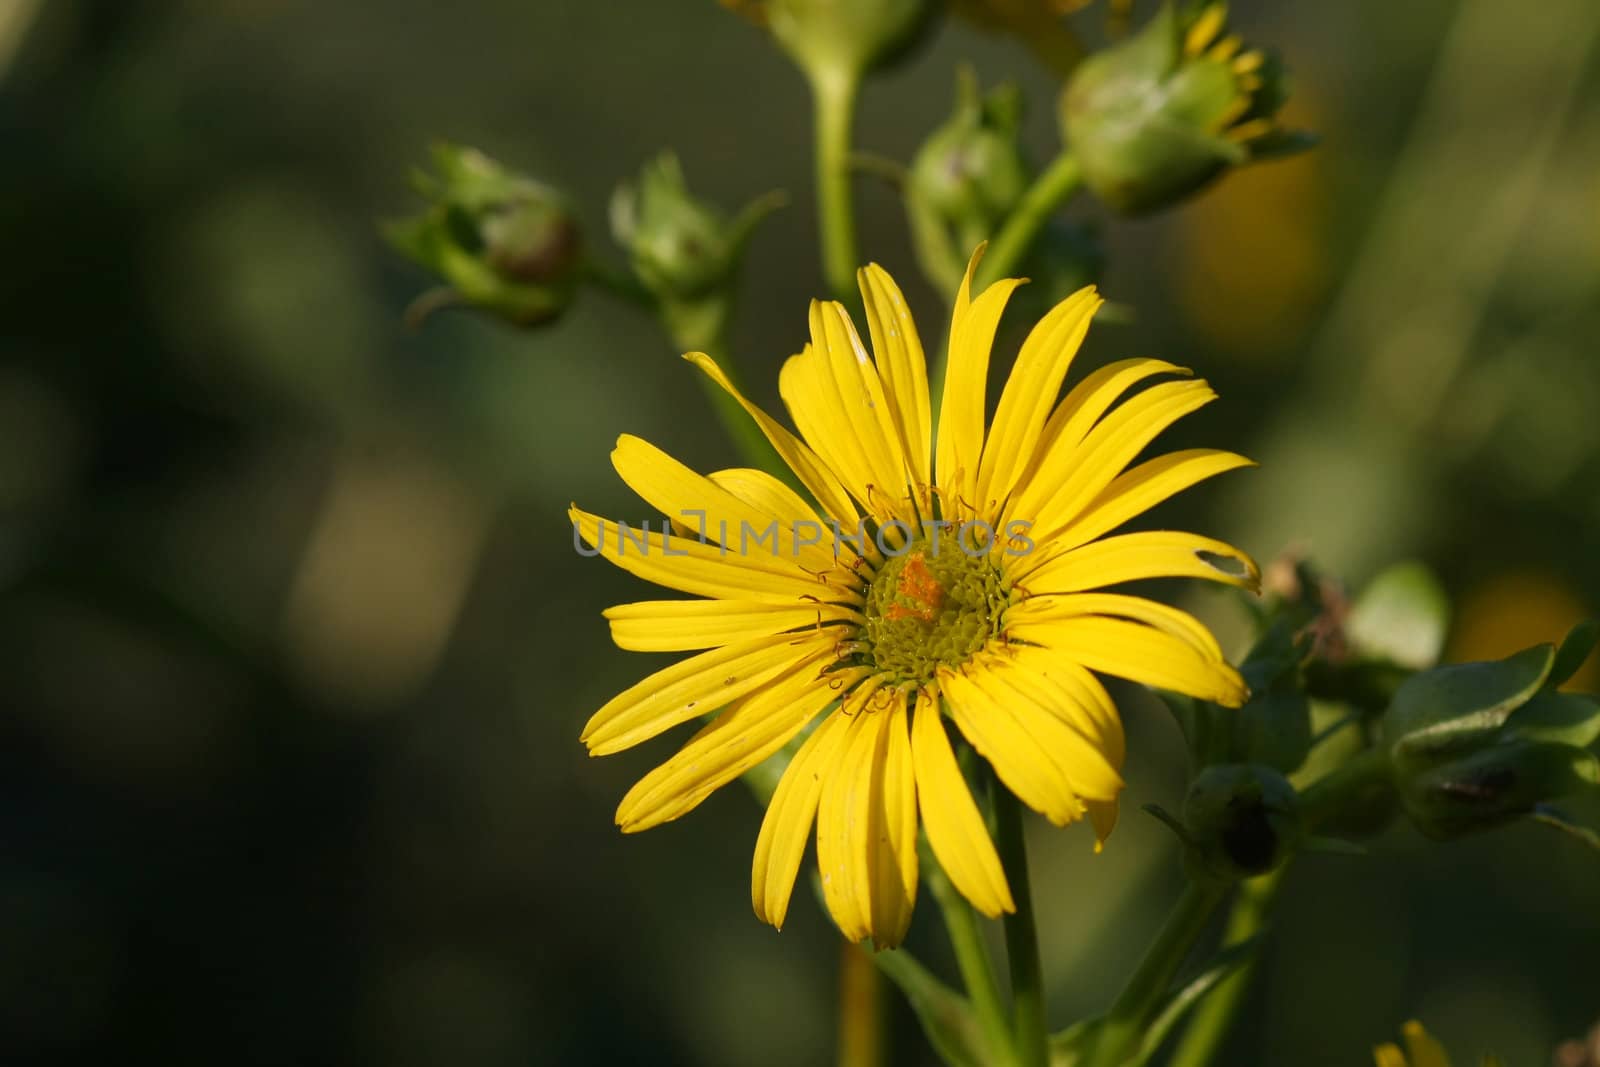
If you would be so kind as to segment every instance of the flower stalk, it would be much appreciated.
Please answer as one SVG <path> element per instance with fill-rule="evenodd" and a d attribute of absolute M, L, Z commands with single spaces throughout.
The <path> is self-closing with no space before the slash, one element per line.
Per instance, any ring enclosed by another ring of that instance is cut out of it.
<path fill-rule="evenodd" d="M 847 70 L 832 69 L 819 72 L 810 78 L 814 102 L 816 187 L 822 264 L 828 290 L 833 297 L 853 306 L 858 303 L 854 274 L 859 263 L 850 156 L 856 107 L 861 79 Z"/>
<path fill-rule="evenodd" d="M 996 782 L 992 793 L 997 825 L 997 846 L 1016 907 L 1014 912 L 1003 917 L 1012 992 L 1012 1020 L 1016 1061 L 1020 1067 L 1045 1067 L 1048 1061 L 1047 1030 L 1041 961 L 1032 906 L 1027 857 L 1020 805 L 1014 794 Z"/>
<path fill-rule="evenodd" d="M 1178 900 L 1155 941 L 1113 1004 L 1100 1029 L 1095 1043 L 1082 1067 L 1119 1067 L 1137 1045 L 1177 972 L 1227 893 L 1226 885 L 1207 882 L 1191 882 Z"/>

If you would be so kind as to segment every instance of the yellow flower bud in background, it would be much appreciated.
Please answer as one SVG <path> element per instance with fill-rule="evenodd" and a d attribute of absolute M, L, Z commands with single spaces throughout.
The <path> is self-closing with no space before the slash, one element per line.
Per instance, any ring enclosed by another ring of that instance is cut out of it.
<path fill-rule="evenodd" d="M 1085 60 L 1066 86 L 1061 99 L 1061 119 L 1066 140 L 1079 161 L 1086 184 L 1110 207 L 1125 214 L 1142 214 L 1169 206 L 1191 196 L 1230 167 L 1303 149 L 1311 143 L 1306 135 L 1284 131 L 1275 119 L 1288 93 L 1281 65 L 1265 52 L 1248 47 L 1228 30 L 1226 4 L 1212 3 L 1184 15 L 1169 3 L 1136 35 Z"/>

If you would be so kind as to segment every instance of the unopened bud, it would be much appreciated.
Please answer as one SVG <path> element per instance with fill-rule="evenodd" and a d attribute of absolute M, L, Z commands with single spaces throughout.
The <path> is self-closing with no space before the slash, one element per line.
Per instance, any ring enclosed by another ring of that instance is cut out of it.
<path fill-rule="evenodd" d="M 756 201 L 730 221 L 712 205 L 691 195 L 676 156 L 665 152 L 645 165 L 637 179 L 618 186 L 611 203 L 611 225 L 616 240 L 628 251 L 633 269 L 644 287 L 663 300 L 683 301 L 702 299 L 728 287 L 734 277 L 746 243 L 756 224 L 783 201 L 773 194 Z"/>
<path fill-rule="evenodd" d="M 1286 132 L 1276 124 L 1276 115 L 1288 95 L 1281 65 L 1265 52 L 1248 47 L 1228 30 L 1225 4 L 1216 2 L 1180 12 L 1170 1 L 1144 28 L 1130 38 L 1083 61 L 1061 96 L 1064 135 L 1080 163 L 1086 183 L 1108 205 L 1125 215 L 1151 212 L 1183 200 L 1233 166 L 1301 150 L 1311 142 L 1305 135 Z"/>
<path fill-rule="evenodd" d="M 413 182 L 430 203 L 422 214 L 386 225 L 385 234 L 397 250 L 442 277 L 453 300 L 482 308 L 521 326 L 539 325 L 558 317 L 571 304 L 579 276 L 582 256 L 581 235 L 569 203 L 558 190 L 507 169 L 475 149 L 442 143 L 432 152 L 437 175 L 418 172 Z"/>
<path fill-rule="evenodd" d="M 1251 764 L 1223 764 L 1205 768 L 1194 780 L 1185 799 L 1183 825 L 1190 847 L 1189 862 L 1198 874 L 1229 882 L 1265 873 L 1280 865 L 1300 840 L 1303 832 L 1296 791 L 1285 777 L 1270 767 Z"/>
<path fill-rule="evenodd" d="M 1536 646 L 1500 661 L 1454 665 L 1416 675 L 1400 687 L 1384 716 L 1383 728 L 1402 804 L 1419 829 L 1435 837 L 1451 837 L 1531 814 L 1553 800 L 1600 784 L 1600 762 L 1589 748 L 1600 738 L 1600 699 L 1555 690 L 1554 686 L 1565 679 L 1571 661 L 1581 662 L 1593 640 L 1592 630 L 1580 629 L 1564 643 L 1560 657 L 1550 644 Z"/>

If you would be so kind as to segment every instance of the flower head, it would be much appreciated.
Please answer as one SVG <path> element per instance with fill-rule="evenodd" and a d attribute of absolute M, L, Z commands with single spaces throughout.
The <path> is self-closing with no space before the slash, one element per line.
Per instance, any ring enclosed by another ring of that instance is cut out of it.
<path fill-rule="evenodd" d="M 582 738 L 595 756 L 625 749 L 690 720 L 720 713 L 622 800 L 616 819 L 629 832 L 681 817 L 709 794 L 799 740 L 770 802 L 756 845 L 751 896 L 758 917 L 781 927 L 813 823 L 826 906 L 847 938 L 891 946 L 903 939 L 916 895 L 918 825 L 956 887 L 987 916 L 1013 910 L 1011 891 L 952 744 L 947 720 L 1015 795 L 1059 826 L 1087 817 L 1102 841 L 1115 823 L 1125 742 L 1117 710 L 1096 674 L 1106 673 L 1238 707 L 1247 689 L 1203 624 L 1175 608 L 1106 588 L 1149 577 L 1188 576 L 1253 587 L 1258 570 L 1238 549 L 1194 534 L 1164 530 L 1106 535 L 1176 492 L 1250 461 L 1231 453 L 1194 449 L 1133 463 L 1160 432 L 1216 395 L 1182 368 L 1152 359 L 1123 360 L 1092 373 L 1055 402 L 1100 298 L 1085 288 L 1058 305 L 1029 333 L 985 433 L 985 386 L 993 337 L 1016 279 L 971 296 L 974 256 L 956 302 L 936 441 L 922 344 L 898 287 L 877 265 L 859 272 L 872 353 L 839 303 L 812 302 L 809 344 L 783 366 L 779 387 L 798 436 L 744 398 L 712 359 L 696 352 L 686 357 L 743 405 L 809 493 L 809 501 L 769 474 L 741 468 L 700 476 L 638 438 L 622 437 L 612 459 L 620 475 L 646 502 L 673 518 L 676 530 L 640 534 L 574 508 L 571 517 L 582 540 L 631 573 L 699 598 L 619 605 L 606 613 L 621 648 L 696 653 L 620 694 L 591 717 Z"/>
<path fill-rule="evenodd" d="M 1066 138 L 1080 161 L 1086 182 L 1103 201 L 1120 212 L 1136 214 L 1160 209 L 1191 195 L 1231 166 L 1299 150 L 1309 143 L 1304 135 L 1287 133 L 1275 120 L 1288 95 L 1282 67 L 1264 51 L 1247 47 L 1227 26 L 1227 5 L 1219 0 L 1181 12 L 1170 2 L 1137 34 L 1083 62 L 1062 95 L 1062 120 Z"/>

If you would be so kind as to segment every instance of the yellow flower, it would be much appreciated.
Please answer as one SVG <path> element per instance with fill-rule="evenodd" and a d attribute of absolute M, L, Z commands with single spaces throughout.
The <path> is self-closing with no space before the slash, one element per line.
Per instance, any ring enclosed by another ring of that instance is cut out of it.
<path fill-rule="evenodd" d="M 1451 1067 L 1451 1060 L 1442 1045 L 1427 1032 L 1420 1022 L 1414 1020 L 1403 1024 L 1401 1031 L 1405 1046 L 1404 1052 L 1394 1043 L 1386 1043 L 1374 1049 L 1375 1067 Z M 1502 1061 L 1491 1053 L 1482 1056 L 1481 1067 L 1503 1067 Z"/>
<path fill-rule="evenodd" d="M 1392 1042 L 1374 1048 L 1375 1067 L 1450 1067 L 1450 1060 L 1442 1046 L 1416 1020 L 1404 1024 L 1401 1031 L 1406 1047 L 1405 1053 Z"/>
<path fill-rule="evenodd" d="M 905 936 L 916 894 L 918 821 L 953 884 L 986 916 L 1014 910 L 1011 890 L 947 734 L 946 716 L 1016 796 L 1059 826 L 1087 816 L 1101 842 L 1115 824 L 1124 748 L 1122 724 L 1095 671 L 1238 706 L 1247 689 L 1203 624 L 1179 609 L 1103 588 L 1145 578 L 1188 575 L 1253 588 L 1258 568 L 1234 547 L 1193 534 L 1160 530 L 1103 536 L 1182 489 L 1251 461 L 1228 452 L 1188 449 L 1129 466 L 1162 430 L 1216 396 L 1174 364 L 1142 358 L 1109 364 L 1053 403 L 1101 299 L 1088 287 L 1057 305 L 1028 335 L 985 436 L 986 379 L 993 336 L 1016 279 L 970 297 L 978 250 L 958 293 L 950 334 L 950 364 L 935 446 L 923 349 L 899 288 L 877 265 L 858 272 L 874 354 L 869 356 L 842 304 L 812 302 L 809 344 L 783 366 L 779 387 L 799 437 L 745 399 L 708 355 L 686 357 L 741 403 L 810 493 L 813 505 L 770 474 L 741 468 L 700 476 L 641 439 L 623 436 L 611 458 L 622 479 L 677 529 L 645 533 L 572 509 L 575 533 L 622 569 L 701 599 L 643 601 L 606 611 L 618 646 L 650 652 L 699 652 L 618 695 L 592 717 L 581 736 L 594 756 L 620 751 L 710 712 L 722 712 L 623 798 L 616 819 L 626 833 L 676 819 L 816 725 L 794 756 L 769 803 L 756 846 L 751 897 L 758 918 L 781 927 L 814 820 L 825 905 L 847 938 L 893 947 Z M 1132 387 L 1168 377 L 1119 403 Z"/>

